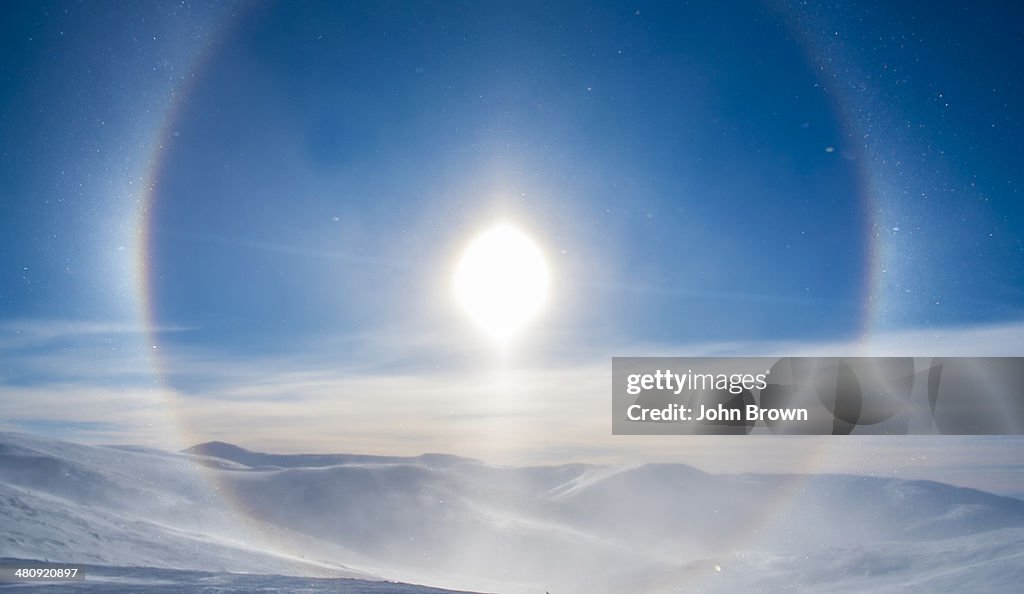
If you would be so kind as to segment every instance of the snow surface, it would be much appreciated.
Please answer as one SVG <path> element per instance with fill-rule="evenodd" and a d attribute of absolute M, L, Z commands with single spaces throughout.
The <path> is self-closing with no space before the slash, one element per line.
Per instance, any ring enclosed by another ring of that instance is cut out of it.
<path fill-rule="evenodd" d="M 320 578 L 257 574 L 221 573 L 151 568 L 99 566 L 80 565 L 87 579 L 54 583 L 0 583 L 0 589 L 10 589 L 17 592 L 100 592 L 112 594 L 144 594 L 173 593 L 208 594 L 238 592 L 254 593 L 263 592 L 362 594 L 459 594 L 455 591 L 401 583 L 337 578 Z M 28 560 L 0 559 L 0 564 L 9 565 L 25 564 Z"/>
<path fill-rule="evenodd" d="M 100 568 L 90 573 L 131 581 L 133 591 L 173 585 L 188 591 L 256 591 L 260 588 L 306 591 L 364 591 L 338 578 L 385 579 L 459 589 L 510 593 L 730 591 L 930 591 L 1018 591 L 1024 572 L 1024 501 L 934 482 L 842 475 L 714 475 L 678 463 L 619 468 L 578 464 L 548 467 L 499 467 L 460 457 L 430 454 L 411 458 L 350 455 L 272 455 L 215 442 L 173 453 L 129 447 L 91 447 L 16 433 L 0 433 L 0 556 L 90 564 Z"/>

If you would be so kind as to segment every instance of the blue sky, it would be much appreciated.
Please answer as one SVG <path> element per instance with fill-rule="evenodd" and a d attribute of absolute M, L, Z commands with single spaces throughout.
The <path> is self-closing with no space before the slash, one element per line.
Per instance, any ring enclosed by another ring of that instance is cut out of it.
<path fill-rule="evenodd" d="M 94 9 L 65 5 L 12 5 L 6 67 L 3 176 L 11 196 L 4 201 L 3 298 L 5 317 L 118 317 L 140 297 L 109 298 L 138 257 L 149 267 L 157 323 L 195 327 L 180 339 L 243 349 L 425 320 L 449 250 L 490 219 L 512 217 L 540 237 L 560 274 L 558 300 L 567 307 L 546 321 L 573 337 L 617 343 L 735 338 L 856 336 L 864 328 L 967 324 L 1020 318 L 1022 277 L 1017 136 L 1020 131 L 1019 89 L 1012 74 L 1018 39 L 998 13 L 849 6 L 818 14 L 797 7 L 753 2 L 736 6 L 528 4 L 240 4 L 178 11 L 151 5 Z M 139 247 L 138 203 L 151 200 L 150 241 Z"/>
<path fill-rule="evenodd" d="M 863 349 L 876 337 L 995 332 L 1000 354 L 1021 354 L 1007 334 L 1024 318 L 1024 207 L 1019 197 L 1023 103 L 1017 68 L 1024 52 L 1011 7 L 840 2 L 822 10 L 788 2 L 690 3 L 226 3 L 211 5 L 24 3 L 4 5 L 0 59 L 0 321 L 6 362 L 0 381 L 9 398 L 32 386 L 72 386 L 105 402 L 103 388 L 160 415 L 172 401 L 181 434 L 233 437 L 225 427 L 186 419 L 202 397 L 240 389 L 253 365 L 274 374 L 276 387 L 299 373 L 358 383 L 369 394 L 399 376 L 461 392 L 495 365 L 486 344 L 452 303 L 448 284 L 457 250 L 474 234 L 497 220 L 512 220 L 538 239 L 554 272 L 549 307 L 528 333 L 516 364 L 548 375 L 606 366 L 611 356 L 674 348 L 678 355 L 720 344 L 841 345 Z M 374 450 L 470 447 L 455 439 L 445 447 L 446 425 L 438 419 L 434 438 L 417 441 L 399 429 L 358 445 Z M 297 447 L 301 426 L 257 427 L 255 418 L 248 437 Z M 50 427 L 40 411 L 18 413 L 23 426 Z M 586 395 L 603 416 L 606 396 L 599 380 Z M 176 396 L 138 396 L 141 390 L 165 390 Z M 352 403 L 338 401 L 340 426 Z M 301 392 L 301 381 L 272 398 Z M 941 346 L 922 338 L 920 352 Z"/>
<path fill-rule="evenodd" d="M 801 48 L 778 27 L 757 27 L 763 8 L 738 21 L 728 12 L 700 8 L 698 17 L 714 27 L 682 36 L 668 16 L 683 24 L 696 17 L 613 8 L 492 8 L 445 6 L 386 9 L 303 11 L 287 5 L 255 11 L 246 27 L 227 40 L 184 107 L 163 166 L 153 218 L 154 298 L 161 322 L 197 324 L 223 340 L 242 338 L 239 327 L 262 335 L 349 331 L 377 324 L 424 320 L 425 314 L 408 293 L 430 294 L 450 246 L 493 218 L 511 217 L 533 230 L 551 254 L 565 311 L 548 322 L 585 339 L 595 332 L 608 342 L 648 338 L 851 333 L 858 328 L 864 296 L 865 218 L 854 162 L 826 150 L 844 137 L 836 117 Z M 769 65 L 746 59 L 770 46 Z M 740 39 L 723 34 L 734 26 Z"/>

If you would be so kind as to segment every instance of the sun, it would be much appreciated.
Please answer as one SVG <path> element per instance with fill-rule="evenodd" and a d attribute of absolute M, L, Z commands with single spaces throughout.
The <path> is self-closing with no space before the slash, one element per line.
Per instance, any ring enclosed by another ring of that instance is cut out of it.
<path fill-rule="evenodd" d="M 482 233 L 469 243 L 459 259 L 453 280 L 455 296 L 470 318 L 484 331 L 499 343 L 504 343 L 520 332 L 527 323 L 537 315 L 547 300 L 549 285 L 549 271 L 543 252 L 532 239 L 512 225 L 500 224 Z"/>

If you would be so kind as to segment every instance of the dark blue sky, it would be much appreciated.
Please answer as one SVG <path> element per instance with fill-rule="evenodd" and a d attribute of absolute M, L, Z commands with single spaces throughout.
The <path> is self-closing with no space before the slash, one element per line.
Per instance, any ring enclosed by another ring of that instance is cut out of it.
<path fill-rule="evenodd" d="M 555 272 L 552 307 L 542 322 L 551 345 L 605 344 L 610 355 L 624 345 L 769 338 L 848 339 L 866 331 L 1020 320 L 1024 298 L 1024 207 L 1019 203 L 1022 41 L 1009 8 L 843 3 L 816 10 L 789 3 L 281 3 L 196 7 L 133 3 L 13 3 L 4 6 L 0 125 L 3 234 L 0 238 L 0 313 L 4 318 L 119 319 L 151 314 L 157 325 L 189 328 L 166 339 L 233 352 L 291 350 L 310 340 L 393 331 L 442 332 L 463 321 L 448 311 L 446 289 L 454 250 L 475 232 L 501 217 L 513 219 L 540 240 Z"/>

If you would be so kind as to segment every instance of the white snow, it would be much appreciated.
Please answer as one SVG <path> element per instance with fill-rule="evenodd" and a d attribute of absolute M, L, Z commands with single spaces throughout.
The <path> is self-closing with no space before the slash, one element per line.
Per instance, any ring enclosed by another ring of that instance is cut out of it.
<path fill-rule="evenodd" d="M 90 447 L 21 434 L 0 433 L 0 557 L 89 563 L 140 588 L 146 579 L 182 584 L 223 580 L 225 592 L 272 588 L 343 591 L 357 582 L 308 582 L 309 577 L 388 579 L 451 588 L 512 593 L 725 591 L 906 591 L 1016 591 L 1024 575 L 1024 501 L 934 482 L 841 475 L 714 475 L 683 465 L 662 464 L 617 468 L 577 464 L 553 467 L 501 467 L 452 456 L 430 455 L 408 458 L 337 455 L 286 456 L 255 453 L 227 444 L 204 444 L 182 454 L 123 447 Z M 238 574 L 280 574 L 242 583 Z"/>

